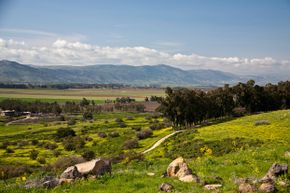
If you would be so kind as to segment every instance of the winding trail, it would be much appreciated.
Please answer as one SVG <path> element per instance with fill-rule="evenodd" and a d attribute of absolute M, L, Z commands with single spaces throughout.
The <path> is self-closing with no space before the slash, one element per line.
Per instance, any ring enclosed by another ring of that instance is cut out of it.
<path fill-rule="evenodd" d="M 38 118 L 36 117 L 32 117 L 29 116 L 25 117 L 25 118 L 12 121 L 9 122 L 4 125 L 8 126 L 12 124 L 15 124 L 16 122 L 16 124 L 20 122 L 22 122 L 28 120 L 33 120 Z"/>
<path fill-rule="evenodd" d="M 169 134 L 164 137 L 160 139 L 148 149 L 142 152 L 142 154 L 148 153 L 150 151 L 156 148 L 163 142 L 168 138 L 178 133 L 185 131 L 186 130 L 180 130 L 178 131 L 174 131 L 173 133 Z"/>

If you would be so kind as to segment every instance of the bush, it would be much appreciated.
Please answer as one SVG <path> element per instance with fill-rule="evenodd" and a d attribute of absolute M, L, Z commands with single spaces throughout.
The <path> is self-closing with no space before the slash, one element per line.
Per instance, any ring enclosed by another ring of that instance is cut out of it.
<path fill-rule="evenodd" d="M 125 122 L 120 118 L 116 118 L 115 121 L 117 123 Z"/>
<path fill-rule="evenodd" d="M 0 168 L 0 180 L 6 180 L 10 178 L 21 176 L 24 174 L 32 173 L 31 172 L 31 170 L 29 166 L 23 165 L 1 165 Z"/>
<path fill-rule="evenodd" d="M 37 150 L 33 150 L 31 151 L 30 152 L 30 159 L 35 160 L 37 159 L 39 152 Z"/>
<path fill-rule="evenodd" d="M 92 120 L 93 118 L 93 113 L 91 112 L 84 112 L 83 115 L 83 119 L 86 120 Z"/>
<path fill-rule="evenodd" d="M 64 140 L 63 143 L 64 149 L 68 151 L 77 150 L 78 150 L 84 147 L 85 143 L 84 139 L 80 138 L 82 137 L 77 136 L 75 137 L 70 137 Z"/>
<path fill-rule="evenodd" d="M 56 138 L 60 139 L 62 138 L 76 136 L 76 134 L 74 130 L 70 128 L 60 128 L 58 130 L 57 129 Z"/>
<path fill-rule="evenodd" d="M 75 125 L 76 123 L 76 119 L 71 119 L 66 123 L 69 125 Z"/>
<path fill-rule="evenodd" d="M 7 148 L 6 151 L 6 153 L 14 153 L 14 150 L 9 148 Z"/>
<path fill-rule="evenodd" d="M 141 131 L 141 127 L 139 126 L 134 126 L 133 125 L 132 130 L 138 131 Z"/>
<path fill-rule="evenodd" d="M 83 157 L 72 155 L 68 156 L 66 156 L 58 159 L 57 161 L 52 164 L 51 165 L 54 170 L 60 170 L 62 171 L 67 168 L 67 167 L 72 166 L 76 164 L 81 163 L 85 161 Z"/>
<path fill-rule="evenodd" d="M 94 151 L 88 150 L 86 151 L 82 154 L 82 156 L 83 158 L 88 161 L 94 159 L 95 157 L 96 156 Z"/>
<path fill-rule="evenodd" d="M 131 139 L 126 141 L 125 141 L 123 146 L 124 146 L 125 149 L 130 149 L 137 148 L 139 144 L 138 145 L 138 140 L 136 139 Z"/>
<path fill-rule="evenodd" d="M 28 141 L 21 141 L 17 142 L 17 144 L 20 148 L 21 147 L 25 146 L 29 144 Z"/>
<path fill-rule="evenodd" d="M 61 155 L 61 152 L 57 150 L 53 150 L 53 152 L 52 153 L 54 157 L 57 157 Z"/>
<path fill-rule="evenodd" d="M 159 130 L 165 127 L 166 126 L 162 123 L 158 123 L 156 124 L 157 123 L 150 125 L 150 129 L 155 130 Z"/>
<path fill-rule="evenodd" d="M 34 139 L 32 140 L 31 141 L 31 145 L 36 145 L 40 142 L 38 140 Z"/>
<path fill-rule="evenodd" d="M 0 149 L 6 149 L 8 147 L 9 143 L 10 142 L 5 141 L 7 142 L 2 142 L 0 146 Z"/>
<path fill-rule="evenodd" d="M 138 132 L 136 133 L 138 134 L 136 134 L 139 139 L 145 139 L 152 136 L 153 135 L 153 131 L 150 129 L 145 129 L 145 130 Z"/>
<path fill-rule="evenodd" d="M 41 157 L 36 160 L 41 164 L 45 164 L 46 163 L 46 159 L 43 157 Z"/>
<path fill-rule="evenodd" d="M 45 144 L 44 142 L 42 146 L 47 149 L 53 150 L 57 148 L 59 146 L 55 143 L 45 142 Z"/>
<path fill-rule="evenodd" d="M 106 138 L 107 136 L 107 134 L 103 132 L 98 132 L 98 136 L 101 138 Z"/>
<path fill-rule="evenodd" d="M 134 120 L 134 117 L 130 116 L 129 117 L 128 115 L 127 120 Z"/>
<path fill-rule="evenodd" d="M 123 122 L 119 122 L 118 124 L 120 128 L 124 128 L 128 126 Z"/>
<path fill-rule="evenodd" d="M 110 135 L 109 136 L 113 138 L 118 137 L 121 135 L 117 132 L 112 132 L 108 134 Z"/>

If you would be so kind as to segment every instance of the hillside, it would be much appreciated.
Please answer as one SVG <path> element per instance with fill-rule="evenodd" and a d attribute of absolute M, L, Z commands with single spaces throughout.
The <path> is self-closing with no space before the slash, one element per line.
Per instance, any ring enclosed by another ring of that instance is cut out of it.
<path fill-rule="evenodd" d="M 34 189 L 26 190 L 12 184 L 6 185 L 5 192 L 98 192 L 102 193 L 113 192 L 147 192 L 145 193 L 157 192 L 161 183 L 166 182 L 172 184 L 176 192 L 195 192 L 200 193 L 205 192 L 202 185 L 190 183 L 181 182 L 174 178 L 163 178 L 161 177 L 170 162 L 177 156 L 183 156 L 186 160 L 190 167 L 204 182 L 211 183 L 222 183 L 222 192 L 236 192 L 238 186 L 234 183 L 236 179 L 249 177 L 252 179 L 260 178 L 265 175 L 268 169 L 274 162 L 290 164 L 290 158 L 283 154 L 290 149 L 290 110 L 283 110 L 262 114 L 247 116 L 207 126 L 185 131 L 169 138 L 158 147 L 145 155 L 144 159 L 130 161 L 125 160 L 120 163 L 113 165 L 113 171 L 112 175 L 106 175 L 98 180 L 94 179 L 82 180 L 69 184 L 62 185 L 50 190 L 44 189 Z M 81 134 L 80 128 L 85 125 L 88 130 L 88 134 L 98 143 L 93 147 L 89 141 L 87 147 L 95 150 L 100 155 L 115 154 L 116 149 L 120 148 L 119 144 L 123 142 L 126 135 L 133 135 L 134 132 L 129 128 L 118 128 L 112 122 L 104 131 L 101 125 L 104 124 L 104 120 L 111 120 L 115 117 L 123 118 L 128 125 L 140 124 L 146 126 L 148 123 L 144 117 L 131 114 L 130 116 L 136 116 L 135 120 L 125 120 L 126 115 L 118 114 L 107 114 L 105 115 L 99 115 L 97 119 L 98 125 L 88 122 L 84 123 L 80 122 L 74 128 Z M 21 126 L 13 126 L 5 127 L 1 131 L 1 137 L 14 141 L 23 136 L 27 136 L 26 140 L 35 139 L 41 139 L 44 133 L 48 138 L 52 137 L 52 131 L 56 131 L 56 125 L 52 126 L 44 127 L 40 125 L 31 126 L 32 130 L 27 130 L 25 125 Z M 37 165 L 37 162 L 29 160 L 27 152 L 29 152 L 33 146 L 27 145 L 10 154 L 11 158 L 6 157 L 3 149 L 1 151 L 2 155 L 1 160 L 7 163 L 23 160 L 22 161 L 32 165 Z M 140 147 L 133 150 L 138 152 L 142 151 L 167 134 L 170 133 L 170 129 L 154 130 L 154 136 L 140 141 Z M 115 138 L 110 143 L 108 140 L 98 137 L 95 133 L 102 130 L 105 132 L 119 131 L 121 135 Z M 51 164 L 56 158 L 53 158 L 49 150 L 44 150 L 40 147 L 37 147 L 42 155 L 46 155 Z M 289 192 L 289 187 L 287 188 L 277 185 L 279 192 Z M 256 124 L 256 122 L 262 120 L 268 124 Z M 68 153 L 59 147 L 63 155 Z M 34 174 L 29 177 L 34 178 L 40 174 Z M 285 176 L 277 181 L 285 180 Z M 18 148 L 11 145 L 10 148 Z M 14 182 L 12 178 L 10 182 Z"/>
<path fill-rule="evenodd" d="M 104 84 L 109 83 L 127 84 L 134 85 L 150 85 L 154 84 L 166 86 L 168 85 L 181 86 L 197 86 L 222 85 L 226 83 L 234 83 L 248 79 L 248 77 L 242 77 L 234 74 L 212 70 L 192 70 L 186 71 L 166 65 L 144 66 L 114 65 L 102 65 L 80 66 L 56 66 L 42 67 L 25 65 L 10 61 L 2 60 L 0 63 L 0 82 L 9 83 L 28 83 L 41 84 L 64 83 L 100 83 Z"/>

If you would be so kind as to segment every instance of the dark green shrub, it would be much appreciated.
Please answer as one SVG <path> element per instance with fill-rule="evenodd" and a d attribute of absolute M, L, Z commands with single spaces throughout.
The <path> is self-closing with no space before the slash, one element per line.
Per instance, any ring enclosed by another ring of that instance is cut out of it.
<path fill-rule="evenodd" d="M 101 138 L 106 138 L 107 136 L 107 134 L 103 132 L 98 132 L 98 136 Z"/>
<path fill-rule="evenodd" d="M 94 159 L 96 157 L 95 152 L 90 150 L 86 150 L 82 155 L 83 158 L 88 161 Z"/>
<path fill-rule="evenodd" d="M 59 128 L 56 133 L 56 138 L 60 139 L 62 138 L 76 136 L 76 134 L 74 130 L 70 128 Z"/>
<path fill-rule="evenodd" d="M 37 159 L 39 152 L 38 151 L 33 149 L 34 150 L 30 151 L 30 159 L 35 160 Z"/>
<path fill-rule="evenodd" d="M 86 120 L 92 120 L 93 118 L 93 113 L 91 112 L 84 112 L 83 115 L 83 119 Z"/>
<path fill-rule="evenodd" d="M 76 123 L 76 119 L 72 119 L 74 118 L 70 119 L 67 123 L 69 125 L 75 125 Z"/>
<path fill-rule="evenodd" d="M 55 143 L 46 142 L 44 143 L 43 143 L 42 147 L 43 147 L 47 149 L 53 150 L 57 148 L 59 146 Z"/>
<path fill-rule="evenodd" d="M 51 165 L 54 170 L 58 170 L 62 171 L 67 168 L 67 167 L 72 166 L 76 164 L 81 163 L 85 161 L 83 157 L 72 155 L 68 156 L 67 156 L 59 158 L 57 161 L 52 164 Z"/>
<path fill-rule="evenodd" d="M 41 164 L 45 164 L 46 163 L 46 159 L 44 157 L 41 157 L 37 158 L 37 161 Z"/>
<path fill-rule="evenodd" d="M 123 128 L 127 127 L 126 123 L 122 122 L 120 122 L 118 123 L 119 127 Z"/>
<path fill-rule="evenodd" d="M 14 153 L 14 150 L 9 148 L 6 148 L 6 153 Z"/>
<path fill-rule="evenodd" d="M 64 149 L 68 151 L 79 150 L 83 148 L 85 144 L 85 140 L 82 138 L 78 136 L 74 137 L 69 137 L 64 140 L 63 139 L 63 143 Z"/>
<path fill-rule="evenodd" d="M 139 139 L 145 139 L 152 136 L 153 135 L 153 131 L 150 129 L 145 129 L 145 130 L 137 132 L 137 134 L 136 134 Z"/>
<path fill-rule="evenodd" d="M 31 141 L 31 145 L 36 145 L 40 142 L 38 140 L 34 139 L 32 140 Z"/>
<path fill-rule="evenodd" d="M 54 157 L 57 157 L 61 155 L 61 152 L 58 150 L 53 150 L 52 154 L 53 154 Z"/>
<path fill-rule="evenodd" d="M 125 150 L 126 149 L 130 149 L 137 148 L 139 146 L 138 141 L 137 139 L 132 139 L 125 141 L 123 146 Z"/>
<path fill-rule="evenodd" d="M 23 165 L 1 165 L 0 168 L 0 180 L 6 180 L 10 178 L 21 176 L 24 174 L 30 174 L 31 172 L 31 170 L 29 166 Z"/>

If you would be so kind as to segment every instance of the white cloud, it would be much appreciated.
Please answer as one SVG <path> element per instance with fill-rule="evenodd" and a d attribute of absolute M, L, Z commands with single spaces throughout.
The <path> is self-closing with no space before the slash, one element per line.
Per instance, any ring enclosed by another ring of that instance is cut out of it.
<path fill-rule="evenodd" d="M 63 39 L 59 39 L 46 45 L 29 45 L 28 43 L 11 39 L 6 40 L 0 38 L 0 59 L 14 60 L 23 63 L 38 65 L 81 65 L 104 64 L 119 64 L 142 65 L 166 64 L 185 69 L 210 69 L 221 70 L 236 73 L 249 74 L 276 73 L 290 71 L 290 65 L 289 61 L 285 60 L 280 61 L 270 57 L 260 58 L 250 58 L 228 57 L 210 57 L 193 54 L 188 55 L 180 53 L 168 53 L 145 47 L 101 47 L 76 41 L 67 40 Z"/>

